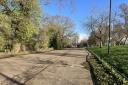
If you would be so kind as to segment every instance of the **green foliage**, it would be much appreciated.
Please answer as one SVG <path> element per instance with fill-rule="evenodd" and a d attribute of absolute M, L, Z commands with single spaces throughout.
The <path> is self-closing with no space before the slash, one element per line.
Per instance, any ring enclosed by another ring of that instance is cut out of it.
<path fill-rule="evenodd" d="M 10 49 L 16 48 L 20 51 L 24 48 L 35 49 L 36 46 L 38 50 L 39 49 L 43 49 L 48 47 L 52 47 L 56 49 L 60 49 L 65 45 L 62 45 L 68 42 L 64 42 L 64 37 L 65 37 L 69 36 L 71 28 L 73 27 L 73 23 L 72 22 L 68 17 L 60 16 L 54 16 L 47 21 L 51 21 L 46 24 L 46 26 L 43 26 L 43 31 L 41 28 L 40 30 L 41 12 L 40 6 L 39 4 L 39 0 L 3 0 L 1 1 L 0 2 L 0 7 L 2 7 L 0 10 L 0 33 L 3 38 L 7 41 L 6 44 L 6 46 L 10 47 Z M 13 50 L 16 51 L 16 50 L 17 49 Z"/>
<path fill-rule="evenodd" d="M 128 77 L 127 74 L 128 76 L 128 45 L 124 45 L 126 46 L 119 46 L 111 47 L 111 52 L 109 56 L 108 57 L 107 51 L 107 47 L 99 48 L 90 48 L 92 51 L 98 55 L 104 60 L 119 71 L 122 75 L 124 75 Z"/>
<path fill-rule="evenodd" d="M 47 25 L 44 26 L 44 32 L 46 32 L 46 35 L 49 36 L 49 46 L 54 48 L 55 49 L 62 49 L 62 44 L 61 37 L 61 33 L 60 32 L 61 26 L 57 24 L 52 24 L 54 23 Z"/>
<path fill-rule="evenodd" d="M 2 0 L 0 4 L 1 7 L 3 7 L 0 11 L 0 31 L 1 35 L 5 37 L 5 39 L 9 41 L 10 43 L 15 45 L 15 43 L 19 43 L 24 44 L 30 42 L 32 39 L 33 35 L 37 34 L 39 32 L 37 32 L 39 28 L 40 16 L 40 7 L 38 1 L 39 0 Z M 9 44 L 8 42 L 7 44 Z"/>
<path fill-rule="evenodd" d="M 38 39 L 38 44 L 40 49 L 47 49 L 49 46 L 49 37 L 46 32 L 47 31 L 41 30 L 40 31 L 38 37 L 39 41 Z"/>
<path fill-rule="evenodd" d="M 70 42 L 72 41 L 73 43 L 73 39 L 72 39 L 74 35 L 74 33 L 73 29 L 72 29 L 74 25 L 70 18 L 64 16 L 60 16 L 56 15 L 57 16 L 53 16 L 47 17 L 49 16 L 44 17 L 44 19 L 43 19 L 45 23 L 44 25 L 43 23 L 43 30 L 44 28 L 48 37 L 49 35 L 49 42 L 50 40 L 49 44 L 51 48 L 52 47 L 56 49 L 61 49 L 66 45 L 70 43 L 71 44 Z"/>
<path fill-rule="evenodd" d="M 25 18 L 21 19 L 20 20 L 20 21 L 18 25 L 18 29 L 16 30 L 15 28 L 14 33 L 17 34 L 13 37 L 16 37 L 19 41 L 23 42 L 21 41 L 25 42 L 28 42 L 30 39 L 31 41 L 31 39 L 36 32 L 37 34 L 37 30 L 35 26 L 34 27 L 34 23 L 27 19 L 23 19 Z"/>
<path fill-rule="evenodd" d="M 2 36 L 0 36 L 0 49 L 4 49 L 4 48 L 6 41 L 4 37 Z"/>
<path fill-rule="evenodd" d="M 12 28 L 11 27 L 11 18 L 8 16 L 2 13 L 0 13 L 0 31 L 3 36 L 4 34 L 4 38 L 5 36 L 6 38 L 10 36 Z"/>
<path fill-rule="evenodd" d="M 63 42 L 64 46 L 68 46 L 72 44 L 72 41 L 69 39 L 65 39 Z"/>
<path fill-rule="evenodd" d="M 50 43 L 51 47 L 53 47 L 55 49 L 62 49 L 63 47 L 62 48 L 62 43 L 59 32 L 58 33 L 57 32 L 51 40 Z"/>
<path fill-rule="evenodd" d="M 46 37 L 42 40 L 41 44 L 43 49 L 44 48 L 45 49 L 49 47 L 49 40 L 48 36 L 45 36 Z"/>

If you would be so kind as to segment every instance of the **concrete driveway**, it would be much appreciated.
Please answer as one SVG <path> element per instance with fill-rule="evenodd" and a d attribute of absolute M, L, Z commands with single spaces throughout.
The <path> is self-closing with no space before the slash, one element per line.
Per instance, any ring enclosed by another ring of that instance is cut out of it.
<path fill-rule="evenodd" d="M 87 51 L 86 51 L 83 49 L 66 49 L 64 50 L 57 50 L 46 53 L 41 53 L 25 55 L 22 55 L 14 57 L 2 59 L 0 59 L 0 85 L 93 85 L 90 73 L 91 72 L 87 70 L 81 65 L 86 59 Z"/>

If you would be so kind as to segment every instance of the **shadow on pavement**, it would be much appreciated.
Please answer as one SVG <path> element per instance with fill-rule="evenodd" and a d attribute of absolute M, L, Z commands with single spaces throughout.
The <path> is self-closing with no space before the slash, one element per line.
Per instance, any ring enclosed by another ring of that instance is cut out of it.
<path fill-rule="evenodd" d="M 38 60 L 40 61 L 36 64 L 54 64 L 54 62 L 49 60 L 43 61 L 45 60 Z"/>
<path fill-rule="evenodd" d="M 49 60 L 38 60 L 37 64 L 42 64 L 42 67 L 38 66 L 33 66 L 29 68 L 27 69 L 29 70 L 27 70 L 20 75 L 16 75 L 13 77 L 12 78 L 2 73 L 0 73 L 0 77 L 1 76 L 5 79 L 2 81 L 0 81 L 0 85 L 25 85 L 25 83 L 33 78 L 41 72 L 45 70 L 49 65 L 54 64 L 54 62 Z M 26 80 L 24 82 L 20 82 L 21 79 L 22 81 L 22 78 Z M 48 65 L 44 67 L 44 64 L 48 64 Z"/>
<path fill-rule="evenodd" d="M 5 78 L 5 79 L 2 83 L 1 81 L 1 85 L 11 85 L 15 84 L 20 85 L 25 85 L 25 84 L 18 81 L 14 79 L 9 77 L 2 73 L 0 73 L 1 76 Z"/>

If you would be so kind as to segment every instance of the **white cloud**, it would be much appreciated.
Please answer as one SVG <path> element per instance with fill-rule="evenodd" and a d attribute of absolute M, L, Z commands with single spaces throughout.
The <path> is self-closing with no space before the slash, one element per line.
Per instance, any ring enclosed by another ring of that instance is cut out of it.
<path fill-rule="evenodd" d="M 84 33 L 79 33 L 79 42 L 84 39 L 88 39 L 89 35 Z"/>

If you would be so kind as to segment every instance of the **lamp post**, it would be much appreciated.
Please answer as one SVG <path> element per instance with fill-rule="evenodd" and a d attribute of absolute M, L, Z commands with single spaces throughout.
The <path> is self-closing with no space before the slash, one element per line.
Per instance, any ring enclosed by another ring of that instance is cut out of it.
<path fill-rule="evenodd" d="M 111 18 L 112 6 L 112 0 L 110 0 L 109 5 L 109 27 L 108 40 L 108 54 L 110 54 L 110 47 L 111 39 L 110 41 L 111 35 Z"/>

